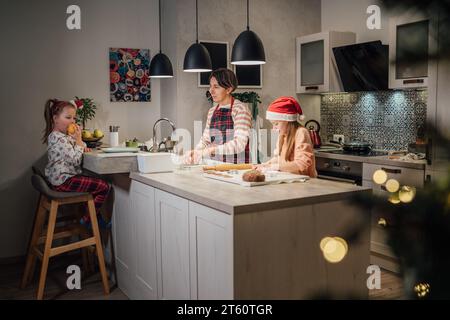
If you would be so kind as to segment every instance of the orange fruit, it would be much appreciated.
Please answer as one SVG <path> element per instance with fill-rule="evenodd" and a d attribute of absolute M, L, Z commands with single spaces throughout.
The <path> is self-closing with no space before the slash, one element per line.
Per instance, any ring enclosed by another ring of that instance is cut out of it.
<path fill-rule="evenodd" d="M 70 123 L 67 129 L 67 133 L 70 134 L 74 134 L 76 130 L 76 125 L 72 123 L 71 125 Z"/>

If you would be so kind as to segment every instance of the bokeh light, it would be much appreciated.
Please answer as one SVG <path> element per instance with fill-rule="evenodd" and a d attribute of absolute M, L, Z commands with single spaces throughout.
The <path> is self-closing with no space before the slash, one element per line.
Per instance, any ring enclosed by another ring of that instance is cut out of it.
<path fill-rule="evenodd" d="M 415 187 L 406 186 L 402 186 L 399 191 L 399 200 L 404 203 L 410 203 L 414 199 L 416 192 L 416 191 Z"/>
<path fill-rule="evenodd" d="M 386 182 L 387 178 L 387 174 L 384 170 L 378 169 L 380 170 L 376 170 L 373 175 L 373 180 L 376 184 L 380 184 L 380 185 Z"/>
<path fill-rule="evenodd" d="M 392 193 L 393 193 L 398 191 L 400 187 L 400 183 L 396 180 L 394 179 L 388 179 L 385 185 L 386 189 L 386 190 Z"/>
<path fill-rule="evenodd" d="M 324 237 L 320 243 L 320 247 L 326 260 L 331 263 L 337 263 L 343 260 L 346 255 L 348 251 L 348 246 L 347 242 L 343 239 L 339 237 Z"/>

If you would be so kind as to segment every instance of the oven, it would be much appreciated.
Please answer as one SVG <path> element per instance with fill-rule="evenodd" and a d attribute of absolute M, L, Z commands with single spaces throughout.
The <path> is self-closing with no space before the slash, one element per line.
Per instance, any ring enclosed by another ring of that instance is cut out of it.
<path fill-rule="evenodd" d="M 362 184 L 362 162 L 351 161 L 345 160 L 341 160 L 329 158 L 316 157 L 316 169 L 318 173 L 318 178 L 341 182 L 343 182 L 361 186 Z"/>

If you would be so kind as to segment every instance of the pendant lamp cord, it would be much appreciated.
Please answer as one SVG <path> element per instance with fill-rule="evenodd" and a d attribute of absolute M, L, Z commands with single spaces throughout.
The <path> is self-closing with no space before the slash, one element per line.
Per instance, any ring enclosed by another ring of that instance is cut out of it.
<path fill-rule="evenodd" d="M 159 53 L 162 53 L 161 38 L 161 0 L 159 0 Z"/>
<path fill-rule="evenodd" d="M 251 30 L 249 28 L 249 0 L 247 0 L 247 30 Z"/>
<path fill-rule="evenodd" d="M 196 43 L 198 43 L 198 0 L 196 0 Z"/>

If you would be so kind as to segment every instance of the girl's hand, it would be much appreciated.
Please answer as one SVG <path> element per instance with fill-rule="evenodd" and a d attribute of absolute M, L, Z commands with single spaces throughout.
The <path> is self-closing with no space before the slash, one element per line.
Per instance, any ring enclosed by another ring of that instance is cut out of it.
<path fill-rule="evenodd" d="M 84 152 L 90 152 L 93 150 L 91 148 L 85 147 L 84 148 Z"/>
<path fill-rule="evenodd" d="M 266 168 L 263 164 L 253 164 L 252 166 L 252 170 L 257 170 L 261 171 Z"/>
<path fill-rule="evenodd" d="M 76 140 L 76 144 L 80 146 L 85 147 L 85 145 L 83 141 L 82 140 L 81 135 L 81 131 L 80 127 L 76 124 L 75 125 L 76 128 L 74 133 L 70 135 Z"/>

